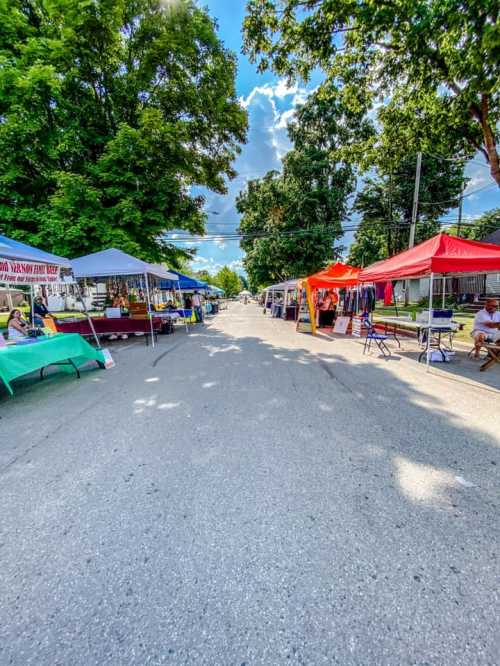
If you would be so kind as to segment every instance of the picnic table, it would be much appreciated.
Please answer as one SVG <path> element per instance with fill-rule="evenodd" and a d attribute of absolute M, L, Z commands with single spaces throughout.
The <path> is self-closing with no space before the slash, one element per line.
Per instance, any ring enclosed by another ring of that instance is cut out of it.
<path fill-rule="evenodd" d="M 10 384 L 12 380 L 35 371 L 39 369 L 42 380 L 44 368 L 53 365 L 68 365 L 74 369 L 78 378 L 80 377 L 78 366 L 91 360 L 95 361 L 100 367 L 104 368 L 105 361 L 102 351 L 94 348 L 78 334 L 56 334 L 52 336 L 42 336 L 31 341 L 0 348 L 0 377 L 10 394 L 14 394 Z"/>

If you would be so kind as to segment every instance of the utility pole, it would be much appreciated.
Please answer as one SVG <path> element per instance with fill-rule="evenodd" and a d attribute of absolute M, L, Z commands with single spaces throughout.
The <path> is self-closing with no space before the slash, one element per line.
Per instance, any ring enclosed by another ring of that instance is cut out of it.
<path fill-rule="evenodd" d="M 421 170 L 422 157 L 422 153 L 420 150 L 417 154 L 417 160 L 415 180 L 412 214 L 409 239 L 409 249 L 413 248 L 415 243 L 415 234 L 418 211 L 418 206 Z M 406 279 L 405 286 L 405 305 L 409 305 L 409 288 L 410 282 Z"/>
<path fill-rule="evenodd" d="M 388 240 L 388 252 L 389 256 L 392 256 L 393 250 L 393 244 L 392 240 L 393 236 L 392 232 L 393 218 L 392 212 L 393 208 L 392 198 L 393 200 L 392 191 L 393 182 L 392 184 L 393 172 L 392 163 L 391 165 L 389 179 L 389 217 Z"/>
<path fill-rule="evenodd" d="M 463 196 L 465 187 L 465 183 L 462 183 L 461 191 L 460 195 L 459 204 L 458 218 L 457 229 L 457 236 L 460 236 L 462 218 L 463 202 Z"/>
<path fill-rule="evenodd" d="M 420 185 L 421 166 L 422 160 L 422 152 L 419 151 L 417 154 L 417 160 L 415 180 L 415 184 L 413 202 L 412 217 L 410 229 L 409 248 L 411 248 L 414 246 L 415 238 L 415 232 L 418 210 L 419 191 Z"/>

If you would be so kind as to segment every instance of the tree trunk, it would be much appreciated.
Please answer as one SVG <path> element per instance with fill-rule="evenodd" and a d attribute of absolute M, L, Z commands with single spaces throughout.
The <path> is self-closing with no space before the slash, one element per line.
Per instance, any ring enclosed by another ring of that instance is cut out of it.
<path fill-rule="evenodd" d="M 484 146 L 482 150 L 487 156 L 487 160 L 490 166 L 490 172 L 492 177 L 500 188 L 500 161 L 493 130 L 489 121 L 489 101 L 487 93 L 481 93 L 481 105 L 472 104 L 469 109 L 472 116 L 480 122 L 482 130 L 484 142 Z"/>
<path fill-rule="evenodd" d="M 483 95 L 482 105 L 485 109 L 482 114 L 483 118 L 481 122 L 485 142 L 485 146 L 488 156 L 490 167 L 490 172 L 493 178 L 500 187 L 500 166 L 499 157 L 495 141 L 495 137 L 488 119 L 488 102 L 487 97 Z"/>

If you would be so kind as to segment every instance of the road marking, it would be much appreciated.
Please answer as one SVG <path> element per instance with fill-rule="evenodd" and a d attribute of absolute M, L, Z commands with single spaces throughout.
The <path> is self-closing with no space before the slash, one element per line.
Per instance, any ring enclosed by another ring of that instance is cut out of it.
<path fill-rule="evenodd" d="M 461 476 L 455 476 L 455 480 L 459 483 L 465 487 L 470 488 L 475 487 L 475 484 L 467 480 Z"/>

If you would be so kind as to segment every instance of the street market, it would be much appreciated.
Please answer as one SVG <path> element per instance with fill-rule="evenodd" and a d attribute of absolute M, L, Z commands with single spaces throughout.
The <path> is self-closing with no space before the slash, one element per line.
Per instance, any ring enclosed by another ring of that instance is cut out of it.
<path fill-rule="evenodd" d="M 0 666 L 494 666 L 500 663 L 500 165 L 499 10 L 496 2 L 358 2 L 339 0 L 7 0 L 0 9 Z"/>

